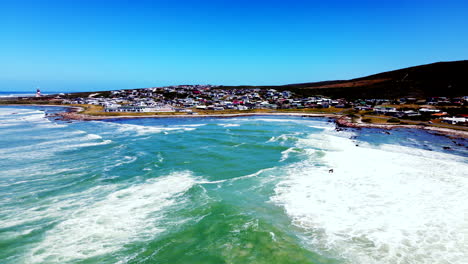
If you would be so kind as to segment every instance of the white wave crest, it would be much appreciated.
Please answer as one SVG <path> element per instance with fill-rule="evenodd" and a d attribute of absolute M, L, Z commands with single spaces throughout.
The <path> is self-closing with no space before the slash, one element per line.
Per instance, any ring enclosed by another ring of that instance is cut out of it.
<path fill-rule="evenodd" d="M 111 165 L 104 168 L 104 171 L 109 171 L 114 168 L 127 164 L 129 164 L 134 162 L 139 158 L 136 156 L 125 156 L 119 160 L 116 161 Z"/>
<path fill-rule="evenodd" d="M 274 136 L 269 139 L 266 143 L 268 143 L 282 141 L 282 142 L 290 140 L 296 140 L 298 135 L 302 134 L 297 132 L 296 133 L 288 134 L 283 134 L 278 136 Z"/>
<path fill-rule="evenodd" d="M 288 159 L 290 154 L 293 153 L 299 153 L 300 151 L 296 148 L 294 147 L 290 147 L 292 148 L 289 148 L 281 152 L 282 156 L 281 157 L 280 162 L 282 162 Z"/>
<path fill-rule="evenodd" d="M 157 234 L 164 231 L 164 227 L 158 225 L 160 219 L 164 217 L 164 209 L 176 203 L 178 198 L 194 185 L 195 181 L 191 173 L 175 173 L 167 176 L 149 180 L 142 184 L 132 186 L 112 193 L 103 200 L 76 210 L 51 230 L 47 232 L 45 238 L 32 251 L 29 257 L 28 263 L 65 263 L 75 260 L 83 259 L 115 252 L 122 248 L 125 244 L 134 241 L 142 241 L 153 238 Z"/>
<path fill-rule="evenodd" d="M 66 147 L 59 149 L 62 150 L 66 150 L 79 148 L 86 147 L 95 146 L 106 145 L 112 143 L 112 140 L 104 140 L 100 142 L 91 142 L 78 144 L 72 145 L 70 145 Z"/>
<path fill-rule="evenodd" d="M 122 124 L 112 123 L 112 125 L 116 125 L 117 127 L 117 131 L 120 132 L 135 132 L 138 136 L 145 135 L 159 133 L 166 133 L 170 131 L 192 131 L 196 129 L 196 127 L 190 126 L 191 127 L 185 126 L 161 127 L 151 126 L 146 126 L 130 124 Z"/>
<path fill-rule="evenodd" d="M 201 127 L 206 125 L 208 124 L 189 124 L 185 125 L 180 125 L 180 127 Z"/>
<path fill-rule="evenodd" d="M 241 125 L 239 124 L 218 124 L 219 126 L 226 127 L 238 127 Z"/>
<path fill-rule="evenodd" d="M 64 124 L 58 124 L 53 122 L 46 118 L 45 112 L 40 110 L 35 110 L 33 111 L 25 109 L 12 109 L 8 108 L 6 109 L 0 109 L 0 127 L 6 128 L 13 127 L 21 127 L 18 130 L 10 129 L 1 132 L 6 133 L 12 133 L 21 132 L 39 129 L 56 128 L 68 127 Z"/>

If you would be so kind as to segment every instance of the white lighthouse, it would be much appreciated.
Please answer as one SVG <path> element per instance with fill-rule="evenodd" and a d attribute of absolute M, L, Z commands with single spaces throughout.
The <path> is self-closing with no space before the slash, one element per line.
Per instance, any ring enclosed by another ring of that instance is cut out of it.
<path fill-rule="evenodd" d="M 36 97 L 41 97 L 41 92 L 39 88 L 38 88 L 36 92 Z"/>

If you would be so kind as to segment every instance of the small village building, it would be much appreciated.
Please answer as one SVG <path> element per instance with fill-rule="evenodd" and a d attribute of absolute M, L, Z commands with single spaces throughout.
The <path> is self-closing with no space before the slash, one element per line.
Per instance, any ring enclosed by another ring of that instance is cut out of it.
<path fill-rule="evenodd" d="M 468 124 L 468 118 L 466 117 L 443 117 L 441 122 L 442 122 L 450 124 Z"/>

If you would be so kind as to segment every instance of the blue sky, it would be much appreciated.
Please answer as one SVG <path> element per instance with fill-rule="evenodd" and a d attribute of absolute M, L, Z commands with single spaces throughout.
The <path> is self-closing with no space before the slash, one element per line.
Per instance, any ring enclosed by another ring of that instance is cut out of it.
<path fill-rule="evenodd" d="M 435 62 L 468 59 L 468 1 L 399 1 L 340 1 L 336 0 L 320 1 L 256 1 L 252 0 L 212 1 L 80 0 L 44 1 L 0 0 L 0 91 L 28 91 L 40 86 L 43 91 L 86 91 L 158 86 L 177 84 L 220 84 L 229 85 L 250 84 L 259 85 L 282 84 L 353 78 L 399 68 Z"/>

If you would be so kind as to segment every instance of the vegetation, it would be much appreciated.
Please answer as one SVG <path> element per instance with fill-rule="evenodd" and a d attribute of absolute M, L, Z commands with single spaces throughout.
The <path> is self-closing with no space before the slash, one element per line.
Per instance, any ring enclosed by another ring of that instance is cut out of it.
<path fill-rule="evenodd" d="M 365 123 L 380 124 L 388 124 L 388 118 L 384 117 L 374 116 L 366 116 L 366 118 L 361 119 L 361 122 Z"/>
<path fill-rule="evenodd" d="M 341 114 L 345 111 L 351 110 L 349 109 L 338 108 L 332 107 L 328 107 L 330 108 L 312 108 L 292 109 L 278 109 L 274 111 L 278 112 L 282 112 L 286 113 L 290 112 L 299 113 L 315 113 L 320 114 L 318 113 L 327 114 Z"/>
<path fill-rule="evenodd" d="M 400 123 L 400 120 L 397 118 L 391 118 L 386 121 L 389 123 Z"/>
<path fill-rule="evenodd" d="M 341 114 L 343 111 L 347 113 L 349 109 L 346 109 L 330 107 L 331 108 L 325 108 L 317 109 L 313 108 L 297 109 L 280 109 L 276 110 L 270 109 L 265 109 L 239 110 L 216 110 L 190 109 L 195 113 L 202 115 L 211 115 L 234 114 L 259 113 L 301 113 L 308 114 L 306 113 L 315 114 Z M 104 108 L 102 106 L 92 105 L 73 105 L 84 109 L 79 113 L 83 114 L 95 116 L 137 116 L 160 115 L 189 115 L 184 112 L 139 112 L 141 113 L 133 112 L 104 112 Z"/>
<path fill-rule="evenodd" d="M 78 106 L 84 109 L 78 113 L 95 116 L 142 116 L 163 115 L 189 115 L 185 112 L 126 112 L 104 112 L 104 108 L 102 106 L 92 105 L 72 105 L 74 106 Z M 195 112 L 199 114 L 205 115 L 226 114 L 232 114 L 255 113 L 266 113 L 275 112 L 272 110 L 265 109 L 247 110 L 243 111 L 235 110 L 225 110 L 217 111 L 211 110 L 191 109 Z"/>
<path fill-rule="evenodd" d="M 468 60 L 463 61 L 442 62 L 406 68 L 377 74 L 350 80 L 343 80 L 308 83 L 296 84 L 277 86 L 224 86 L 225 89 L 238 88 L 257 88 L 266 89 L 289 90 L 301 96 L 323 95 L 335 98 L 360 99 L 373 98 L 392 98 L 409 97 L 424 98 L 434 96 L 448 96 L 450 97 L 466 95 L 466 87 L 468 87 L 468 78 L 466 78 L 466 72 L 468 72 Z"/>
<path fill-rule="evenodd" d="M 63 98 L 68 99 L 78 98 L 83 97 L 88 97 L 93 94 L 97 97 L 102 97 L 109 98 L 111 95 L 111 91 L 98 91 L 94 92 L 84 92 L 72 93 L 68 93 L 63 96 Z"/>

